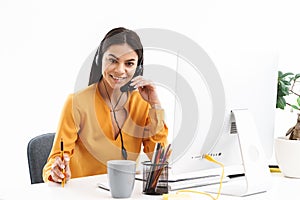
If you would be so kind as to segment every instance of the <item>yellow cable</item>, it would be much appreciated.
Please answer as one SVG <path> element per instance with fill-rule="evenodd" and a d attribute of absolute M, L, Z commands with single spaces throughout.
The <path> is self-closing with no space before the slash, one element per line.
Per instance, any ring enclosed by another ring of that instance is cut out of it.
<path fill-rule="evenodd" d="M 221 163 L 217 161 L 212 157 L 206 154 L 205 156 L 205 160 L 206 158 L 207 160 L 217 164 L 221 166 L 222 168 L 222 172 L 220 182 L 217 196 L 215 200 L 217 200 L 219 197 L 221 192 L 222 184 L 224 176 L 224 165 Z"/>
<path fill-rule="evenodd" d="M 270 171 L 272 173 L 280 173 L 282 171 L 278 168 L 272 168 L 271 166 Z"/>
<path fill-rule="evenodd" d="M 205 155 L 204 158 L 209 161 L 217 164 L 221 166 L 222 168 L 222 172 L 220 180 L 219 188 L 218 190 L 217 197 L 213 197 L 211 194 L 204 192 L 202 192 L 194 190 L 181 190 L 177 191 L 175 196 L 180 194 L 181 193 L 186 192 L 191 193 L 195 193 L 205 195 L 209 197 L 214 200 L 217 200 L 219 197 L 221 192 L 222 184 L 224 176 L 224 165 L 221 163 L 217 161 L 212 157 L 208 155 Z M 163 197 L 164 200 L 167 200 L 169 196 L 169 194 L 164 194 Z"/>

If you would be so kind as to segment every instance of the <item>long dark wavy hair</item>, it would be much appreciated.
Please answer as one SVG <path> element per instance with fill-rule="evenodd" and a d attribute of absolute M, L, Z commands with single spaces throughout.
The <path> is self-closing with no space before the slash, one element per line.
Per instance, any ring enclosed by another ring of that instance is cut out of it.
<path fill-rule="evenodd" d="M 143 53 L 143 47 L 139 37 L 136 32 L 130 30 L 123 27 L 119 27 L 111 30 L 107 33 L 101 42 L 97 50 L 93 60 L 89 79 L 89 84 L 87 85 L 90 85 L 99 81 L 102 77 L 102 61 L 103 55 L 111 45 L 127 44 L 137 53 L 138 57 L 138 61 L 137 65 L 139 65 L 143 68 L 143 62 L 144 58 Z"/>

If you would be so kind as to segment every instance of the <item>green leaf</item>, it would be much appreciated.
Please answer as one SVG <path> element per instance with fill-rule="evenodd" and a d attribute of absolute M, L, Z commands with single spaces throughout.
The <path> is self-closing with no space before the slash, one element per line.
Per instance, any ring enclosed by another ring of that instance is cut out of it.
<path fill-rule="evenodd" d="M 285 86 L 280 86 L 280 91 L 281 91 L 283 95 L 282 96 L 290 95 L 289 94 L 289 88 Z"/>
<path fill-rule="evenodd" d="M 276 108 L 280 108 L 280 109 L 284 110 L 285 106 L 286 106 L 286 102 L 284 98 L 282 97 L 277 97 L 277 99 Z"/>
<path fill-rule="evenodd" d="M 286 80 L 281 80 L 280 83 L 282 85 L 291 85 L 291 82 Z"/>
<path fill-rule="evenodd" d="M 295 74 L 291 72 L 283 73 L 282 71 L 278 71 L 277 88 L 277 97 L 276 108 L 285 109 L 285 108 L 287 104 L 285 100 L 285 97 L 290 95 L 293 93 L 295 94 L 294 91 L 291 91 L 291 85 L 294 85 L 295 81 L 300 79 L 300 73 Z M 296 95 L 297 97 L 297 104 L 299 105 L 292 105 L 288 104 L 291 108 L 295 109 L 300 110 L 300 99 L 299 95 Z"/>
<path fill-rule="evenodd" d="M 278 95 L 281 96 L 288 96 L 289 94 L 289 93 L 288 89 L 284 88 L 286 89 L 282 89 L 278 91 Z"/>
<path fill-rule="evenodd" d="M 291 105 L 291 107 L 297 110 L 300 110 L 300 108 L 295 105 Z"/>
<path fill-rule="evenodd" d="M 288 76 L 295 75 L 293 73 L 289 72 L 282 74 L 283 75 L 279 77 L 283 78 Z"/>

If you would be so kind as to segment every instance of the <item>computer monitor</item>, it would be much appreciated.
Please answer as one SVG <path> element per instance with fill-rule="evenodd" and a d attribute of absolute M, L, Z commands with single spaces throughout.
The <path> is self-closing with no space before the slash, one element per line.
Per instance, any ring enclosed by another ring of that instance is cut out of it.
<path fill-rule="evenodd" d="M 219 167 L 202 158 L 204 154 L 209 154 L 222 163 L 228 168 L 233 168 L 225 172 L 230 173 L 242 173 L 244 169 L 242 165 L 242 160 L 235 122 L 232 111 L 242 109 L 247 109 L 254 121 L 259 139 L 263 147 L 266 160 L 271 159 L 273 151 L 274 126 L 276 103 L 277 81 L 277 55 L 273 52 L 248 51 L 239 53 L 227 58 L 227 62 L 219 62 L 216 65 L 218 72 L 213 79 L 217 79 L 219 74 L 224 90 L 224 93 L 206 88 L 204 86 L 211 87 L 207 84 L 200 84 L 206 80 L 196 80 L 195 74 L 189 77 L 195 82 L 200 82 L 197 84 L 193 83 L 192 87 L 193 91 L 198 91 L 195 95 L 196 102 L 190 101 L 186 107 L 195 109 L 190 112 L 198 113 L 198 126 L 193 138 L 187 133 L 177 132 L 176 127 L 174 131 L 178 133 L 172 137 L 174 154 L 171 161 L 172 168 L 171 173 L 177 174 L 209 169 Z M 180 75 L 184 70 L 187 76 L 191 72 L 183 60 L 179 61 L 179 65 L 178 70 Z M 181 101 L 181 106 L 177 106 L 175 113 L 176 116 L 183 115 L 183 107 Z M 214 113 L 223 118 L 222 124 L 216 124 L 222 121 L 214 121 L 213 117 Z M 221 128 L 219 133 L 213 132 L 209 132 L 212 126 L 217 126 Z M 212 112 L 216 109 L 214 103 L 224 106 L 225 109 L 217 109 L 216 113 Z M 182 84 L 183 88 L 186 87 L 183 82 L 177 79 L 177 88 L 181 88 L 178 85 Z M 215 92 L 218 94 L 214 96 L 209 95 L 209 92 Z M 210 98 L 217 98 L 216 101 L 209 101 Z M 188 122 L 192 124 L 194 119 L 188 119 Z M 190 145 L 183 148 L 182 143 Z M 188 115 L 195 117 L 192 113 Z M 188 141 L 191 137 L 193 141 Z M 177 125 L 181 123 L 175 122 Z"/>
<path fill-rule="evenodd" d="M 156 83 L 160 99 L 165 110 L 166 122 L 169 128 L 169 141 L 172 145 L 173 152 L 169 162 L 171 167 L 170 175 L 211 170 L 219 167 L 202 158 L 204 154 L 209 154 L 221 162 L 229 169 L 232 165 L 233 171 L 225 170 L 229 173 L 241 173 L 243 169 L 238 137 L 231 128 L 233 119 L 231 110 L 247 109 L 253 118 L 259 137 L 259 141 L 262 145 L 267 159 L 272 158 L 277 81 L 277 67 L 278 57 L 276 52 L 267 48 L 262 43 L 248 44 L 249 48 L 244 44 L 228 48 L 220 54 L 214 53 L 212 48 L 209 54 L 198 44 L 180 33 L 164 29 L 148 28 L 136 30 L 140 36 L 145 49 L 144 76 L 152 80 Z"/>
<path fill-rule="evenodd" d="M 240 145 L 235 127 L 232 110 L 247 109 L 254 121 L 259 139 L 263 146 L 265 155 L 267 160 L 272 158 L 277 82 L 277 56 L 275 52 L 261 51 L 257 50 L 236 53 L 226 58 L 228 60 L 217 60 L 216 56 L 214 61 L 211 57 L 211 62 L 215 64 L 216 71 L 210 70 L 216 74 L 211 73 L 213 81 L 208 84 L 207 79 L 201 72 L 197 71 L 183 58 L 179 55 L 175 60 L 173 57 L 173 66 L 179 65 L 174 73 L 163 67 L 164 63 L 157 65 L 150 65 L 145 67 L 145 75 L 152 70 L 157 72 L 159 70 L 161 74 L 167 74 L 171 84 L 162 84 L 160 79 L 157 81 L 161 99 L 166 113 L 166 120 L 170 130 L 170 134 L 169 141 L 172 145 L 173 153 L 170 159 L 170 176 L 183 177 L 188 173 L 199 172 L 206 174 L 210 171 L 212 172 L 220 167 L 203 159 L 203 154 L 209 154 L 225 165 L 227 175 L 244 173 L 244 167 L 242 161 L 240 149 Z M 154 51 L 148 53 L 148 57 L 158 58 L 158 54 L 170 54 Z M 196 127 L 182 128 L 182 126 L 194 126 L 196 122 Z M 215 119 L 213 115 L 218 115 L 219 118 Z M 168 55 L 159 55 L 165 58 Z M 209 84 L 214 84 L 211 89 Z M 212 65 L 207 65 L 207 67 L 212 67 Z M 166 85 L 173 88 L 167 88 Z"/>
<path fill-rule="evenodd" d="M 163 78 L 157 78 L 158 89 L 166 114 L 166 121 L 169 126 L 170 132 L 169 141 L 172 145 L 173 152 L 169 162 L 170 168 L 168 177 L 182 178 L 220 173 L 220 166 L 205 160 L 203 155 L 208 154 L 225 165 L 225 175 L 236 175 L 245 174 L 245 163 L 248 155 L 242 155 L 241 148 L 241 143 L 238 130 L 242 130 L 244 124 L 237 124 L 233 111 L 246 110 L 253 122 L 255 130 L 251 134 L 257 134 L 258 138 L 253 145 L 260 143 L 263 148 L 263 152 L 256 152 L 256 148 L 251 147 L 245 151 L 253 151 L 250 156 L 263 156 L 266 162 L 270 161 L 273 151 L 274 125 L 276 104 L 277 84 L 277 69 L 278 57 L 277 52 L 256 50 L 251 50 L 231 53 L 227 53 L 226 61 L 205 54 L 205 59 L 211 59 L 200 68 L 191 65 L 186 58 L 179 54 L 174 53 L 172 58 L 165 62 L 171 63 L 176 72 L 166 68 L 164 63 L 150 65 L 145 70 L 145 75 L 150 67 L 150 74 L 158 70 L 162 74 L 167 74 L 168 83 L 161 83 Z M 167 58 L 170 53 L 148 50 L 148 56 L 154 60 L 160 57 Z M 209 67 L 210 72 L 201 73 L 201 68 Z M 240 195 L 243 192 L 237 191 Z M 215 71 L 211 68 L 216 67 Z"/>

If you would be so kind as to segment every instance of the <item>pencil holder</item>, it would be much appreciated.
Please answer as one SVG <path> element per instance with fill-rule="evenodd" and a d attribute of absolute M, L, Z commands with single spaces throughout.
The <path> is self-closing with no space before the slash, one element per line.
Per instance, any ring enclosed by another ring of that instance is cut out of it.
<path fill-rule="evenodd" d="M 162 163 L 154 164 L 150 161 L 146 161 L 142 163 L 143 165 L 143 193 L 145 194 L 154 195 L 158 195 L 167 194 L 168 192 L 168 163 Z"/>

